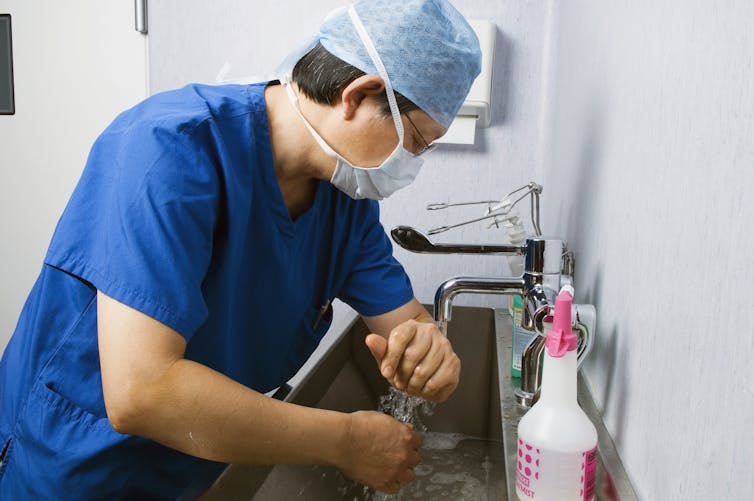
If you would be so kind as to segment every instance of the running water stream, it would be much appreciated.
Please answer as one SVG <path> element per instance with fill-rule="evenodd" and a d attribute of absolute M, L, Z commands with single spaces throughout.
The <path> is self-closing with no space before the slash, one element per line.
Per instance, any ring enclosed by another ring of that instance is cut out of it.
<path fill-rule="evenodd" d="M 423 432 L 427 430 L 421 419 L 420 413 L 426 416 L 432 416 L 436 404 L 418 397 L 409 396 L 405 393 L 392 387 L 390 387 L 387 395 L 380 397 L 379 402 L 378 411 L 392 416 L 399 421 L 412 425 L 417 432 Z"/>
<path fill-rule="evenodd" d="M 490 454 L 490 447 L 502 451 L 502 443 L 456 433 L 441 433 L 428 431 L 422 420 L 422 416 L 430 416 L 433 412 L 435 404 L 390 388 L 388 394 L 380 398 L 379 410 L 413 426 L 416 431 L 423 433 L 423 443 L 420 452 L 423 461 L 415 468 L 416 480 L 401 489 L 398 494 L 389 495 L 345 479 L 338 491 L 342 499 L 352 501 L 433 500 L 476 501 L 499 499 L 500 493 L 505 492 L 505 482 L 501 475 L 490 473 L 502 471 L 502 466 L 495 464 L 502 461 L 502 454 Z"/>

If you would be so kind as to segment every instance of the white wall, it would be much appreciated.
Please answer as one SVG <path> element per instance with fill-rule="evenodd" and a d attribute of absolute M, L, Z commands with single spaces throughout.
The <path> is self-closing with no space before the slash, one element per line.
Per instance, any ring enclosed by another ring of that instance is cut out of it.
<path fill-rule="evenodd" d="M 752 287 L 754 283 L 754 238 L 752 234 L 754 183 L 754 4 L 744 0 L 720 2 L 655 0 L 611 1 L 576 0 L 561 2 L 553 49 L 556 78 L 550 81 L 551 110 L 544 184 L 552 188 L 544 206 L 546 227 L 557 228 L 575 250 L 577 294 L 598 306 L 598 342 L 585 371 L 633 484 L 643 500 L 751 499 L 754 487 L 751 425 L 754 421 L 754 373 L 751 362 L 754 346 Z"/>
<path fill-rule="evenodd" d="M 0 116 L 0 299 L 0 352 L 4 348 L 14 328 L 24 301 L 40 270 L 43 258 L 55 225 L 79 177 L 93 140 L 119 112 L 146 96 L 146 39 L 134 31 L 133 2 L 104 2 L 97 0 L 80 0 L 76 2 L 60 2 L 52 0 L 0 0 L 0 12 L 12 15 L 16 115 Z"/>

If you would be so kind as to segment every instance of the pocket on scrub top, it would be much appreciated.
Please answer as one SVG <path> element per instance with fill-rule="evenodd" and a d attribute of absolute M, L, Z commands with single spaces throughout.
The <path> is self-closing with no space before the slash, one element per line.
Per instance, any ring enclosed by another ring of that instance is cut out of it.
<path fill-rule="evenodd" d="M 42 387 L 40 391 L 48 401 L 53 400 L 68 412 L 72 412 L 72 405 L 98 418 L 107 418 L 102 387 L 97 331 L 96 300 L 93 296 L 77 320 L 65 335 L 55 351 L 41 371 L 35 386 Z M 49 397 L 49 392 L 59 395 L 65 402 Z"/>
<path fill-rule="evenodd" d="M 310 308 L 304 316 L 302 325 L 291 344 L 291 348 L 287 358 L 287 373 L 282 380 L 286 381 L 291 378 L 303 365 L 315 350 L 331 326 L 333 319 L 333 310 L 331 301 L 328 301 L 319 307 Z"/>
<path fill-rule="evenodd" d="M 129 438 L 115 432 L 107 419 L 93 415 L 56 391 L 52 385 L 39 382 L 32 389 L 21 419 L 18 424 L 13 446 L 13 464 L 14 480 L 28 489 L 31 498 L 46 499 L 74 499 L 71 493 L 89 493 L 93 496 L 104 499 L 109 498 L 121 487 L 128 468 L 126 464 L 120 464 L 122 453 L 115 449 Z M 39 475 L 44 471 L 44 482 L 39 482 Z"/>
<path fill-rule="evenodd" d="M 53 383 L 48 382 L 35 385 L 25 412 L 25 420 L 35 438 L 39 439 L 43 438 L 48 445 L 54 445 L 53 449 L 58 451 L 81 452 L 98 449 L 103 445 L 116 443 L 127 436 L 119 434 L 113 430 L 107 417 L 96 416 L 59 392 Z"/>

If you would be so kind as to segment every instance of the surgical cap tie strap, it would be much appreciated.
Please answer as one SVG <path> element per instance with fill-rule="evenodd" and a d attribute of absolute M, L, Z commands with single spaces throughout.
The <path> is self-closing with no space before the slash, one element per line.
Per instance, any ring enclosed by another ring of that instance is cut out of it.
<path fill-rule="evenodd" d="M 385 67 L 367 31 L 357 13 L 353 4 L 348 7 L 348 13 L 353 24 L 380 76 L 383 80 L 388 101 L 394 123 L 397 130 L 400 144 L 403 144 L 404 130 L 393 88 Z"/>

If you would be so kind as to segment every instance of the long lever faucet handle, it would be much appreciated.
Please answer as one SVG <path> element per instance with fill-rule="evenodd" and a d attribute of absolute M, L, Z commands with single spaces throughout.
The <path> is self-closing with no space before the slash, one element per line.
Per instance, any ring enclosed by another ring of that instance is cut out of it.
<path fill-rule="evenodd" d="M 526 246 L 508 245 L 493 245 L 439 244 L 434 244 L 423 234 L 414 228 L 406 226 L 397 226 L 391 230 L 391 235 L 394 241 L 403 248 L 416 253 L 445 254 L 488 254 L 511 255 L 524 255 L 526 251 Z"/>

